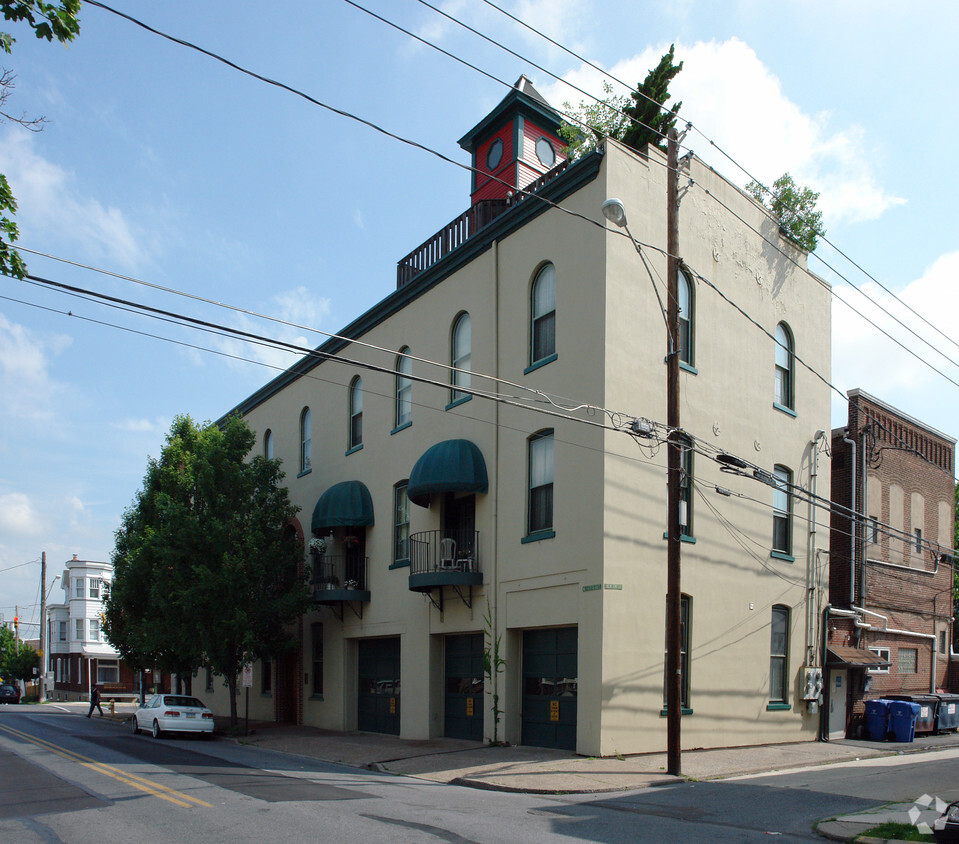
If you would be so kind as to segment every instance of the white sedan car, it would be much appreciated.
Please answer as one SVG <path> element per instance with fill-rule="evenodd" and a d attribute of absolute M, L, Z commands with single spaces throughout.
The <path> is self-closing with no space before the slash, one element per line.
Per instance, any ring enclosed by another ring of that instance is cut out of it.
<path fill-rule="evenodd" d="M 146 700 L 143 706 L 137 709 L 133 717 L 133 730 L 136 735 L 142 730 L 150 730 L 154 738 L 159 738 L 164 732 L 184 732 L 199 733 L 205 738 L 212 737 L 214 726 L 213 713 L 196 697 L 171 694 L 156 694 Z"/>

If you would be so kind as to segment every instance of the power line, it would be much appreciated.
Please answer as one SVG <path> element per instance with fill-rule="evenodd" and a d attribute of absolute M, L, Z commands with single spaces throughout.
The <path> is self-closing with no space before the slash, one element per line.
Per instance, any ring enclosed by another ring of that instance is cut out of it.
<path fill-rule="evenodd" d="M 264 82 L 279 87 L 305 99 L 314 104 L 359 122 L 394 139 L 430 153 L 449 163 L 471 172 L 479 172 L 477 168 L 462 164 L 435 150 L 386 130 L 376 124 L 345 111 L 326 104 L 297 89 L 246 69 L 235 63 L 217 54 L 179 38 L 164 33 L 126 14 L 118 11 L 96 0 L 87 0 L 87 2 L 111 12 L 159 36 L 178 44 L 195 50 L 247 75 Z M 958 387 L 959 383 L 954 380 L 918 355 L 844 300 L 839 299 L 848 307 L 872 325 L 907 352 Z M 799 265 L 792 256 L 788 255 L 778 244 L 772 242 L 716 197 L 707 189 L 700 186 L 706 193 L 735 216 L 744 224 L 779 251 L 788 259 Z M 605 224 L 545 199 L 534 193 L 523 192 L 525 196 L 534 196 L 549 205 L 575 217 L 582 219 L 607 231 Z M 861 294 L 866 295 L 841 274 L 834 270 L 842 278 Z M 665 251 L 650 244 L 641 244 L 664 254 Z M 505 181 L 497 179 L 504 185 L 509 185 Z M 835 295 L 829 286 L 830 294 Z M 626 233 L 616 232 L 622 236 Z M 879 308 L 883 307 L 874 302 Z"/>

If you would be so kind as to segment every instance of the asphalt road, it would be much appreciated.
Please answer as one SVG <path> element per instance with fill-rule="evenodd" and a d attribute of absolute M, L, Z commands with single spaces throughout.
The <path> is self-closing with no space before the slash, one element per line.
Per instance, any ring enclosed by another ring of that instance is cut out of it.
<path fill-rule="evenodd" d="M 136 736 L 115 723 L 93 721 L 48 707 L 0 707 L 0 840 L 20 842 L 118 842 L 145 841 L 262 842 L 307 840 L 329 842 L 548 842 L 570 840 L 605 842 L 642 841 L 729 842 L 818 840 L 811 828 L 816 820 L 868 808 L 880 802 L 912 800 L 926 792 L 947 799 L 959 799 L 959 750 L 719 782 L 692 783 L 613 794 L 550 797 L 483 791 L 370 772 L 224 741 Z"/>

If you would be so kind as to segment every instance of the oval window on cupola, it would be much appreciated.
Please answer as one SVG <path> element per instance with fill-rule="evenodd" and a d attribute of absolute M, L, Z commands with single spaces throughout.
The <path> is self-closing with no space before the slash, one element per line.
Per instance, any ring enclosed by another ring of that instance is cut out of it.
<path fill-rule="evenodd" d="M 556 156 L 552 144 L 546 137 L 542 137 L 537 140 L 535 148 L 537 156 L 540 161 L 545 167 L 550 168 L 554 165 Z"/>
<path fill-rule="evenodd" d="M 488 149 L 486 159 L 487 167 L 491 170 L 495 170 L 501 162 L 503 153 L 503 143 L 502 139 L 498 138 L 493 141 Z"/>

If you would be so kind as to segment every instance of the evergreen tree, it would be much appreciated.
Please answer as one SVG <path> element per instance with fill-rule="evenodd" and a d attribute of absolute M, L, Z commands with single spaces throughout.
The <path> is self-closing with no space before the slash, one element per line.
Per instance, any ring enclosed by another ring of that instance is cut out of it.
<path fill-rule="evenodd" d="M 574 120 L 562 123 L 559 133 L 567 143 L 566 155 L 573 161 L 592 151 L 606 136 L 616 139 L 639 151 L 651 143 L 665 150 L 665 138 L 670 128 L 675 125 L 676 117 L 682 103 L 677 103 L 669 110 L 665 110 L 669 84 L 682 68 L 683 63 L 674 64 L 674 44 L 670 49 L 661 59 L 656 68 L 650 70 L 645 80 L 631 96 L 613 94 L 613 86 L 606 80 L 603 84 L 605 98 L 592 102 L 581 101 L 575 109 L 567 102 L 562 105 Z"/>
<path fill-rule="evenodd" d="M 622 136 L 623 143 L 637 150 L 642 150 L 648 143 L 657 146 L 662 150 L 666 149 L 666 137 L 670 129 L 674 127 L 682 102 L 677 103 L 667 110 L 665 104 L 669 97 L 668 88 L 671 81 L 682 69 L 684 63 L 674 64 L 674 45 L 671 45 L 669 51 L 663 55 L 657 66 L 649 72 L 643 83 L 637 91 L 632 92 L 633 105 L 626 109 L 626 113 L 631 120 Z"/>

